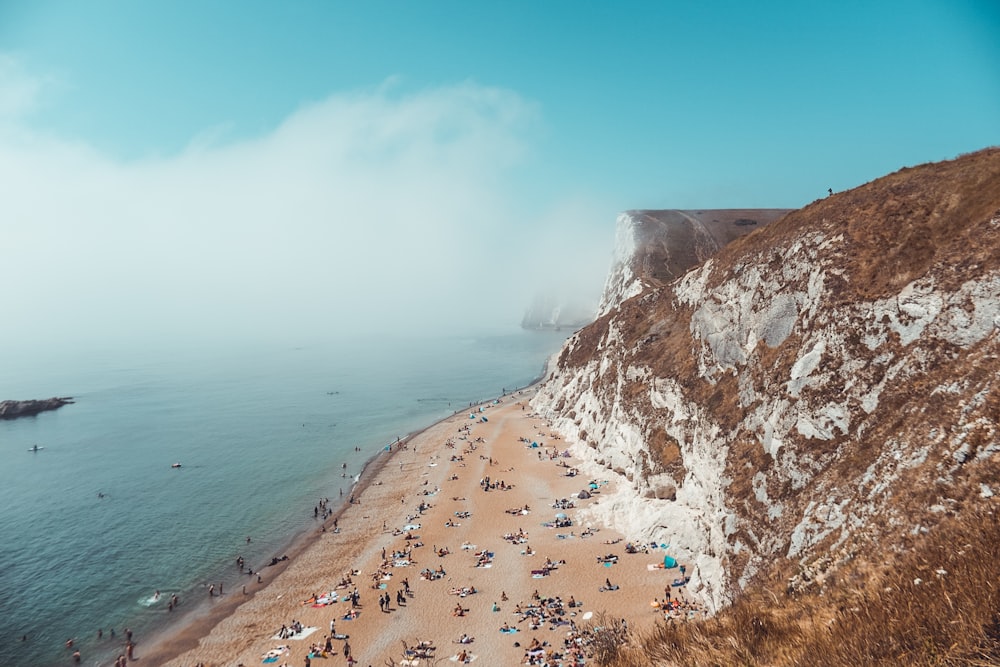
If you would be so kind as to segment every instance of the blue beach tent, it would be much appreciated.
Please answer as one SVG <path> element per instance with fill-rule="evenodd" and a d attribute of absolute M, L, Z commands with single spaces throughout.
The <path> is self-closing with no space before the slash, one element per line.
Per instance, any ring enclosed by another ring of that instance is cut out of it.
<path fill-rule="evenodd" d="M 672 556 L 666 555 L 663 562 L 664 568 L 669 569 L 673 569 L 671 568 L 677 567 L 677 562 Z"/>

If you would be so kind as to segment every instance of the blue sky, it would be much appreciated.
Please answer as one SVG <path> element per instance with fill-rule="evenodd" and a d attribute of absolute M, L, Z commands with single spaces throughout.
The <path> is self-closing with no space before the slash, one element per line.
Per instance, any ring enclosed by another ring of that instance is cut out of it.
<path fill-rule="evenodd" d="M 110 323 L 122 335 L 204 332 L 257 331 L 280 335 L 400 321 L 486 327 L 516 320 L 539 284 L 592 293 L 600 288 L 610 257 L 616 213 L 631 208 L 798 207 L 908 165 L 940 160 L 1000 142 L 1000 4 L 982 1 L 830 2 L 165 2 L 0 0 L 0 176 L 9 192 L 0 199 L 0 221 L 9 240 L 0 250 L 0 279 L 25 286 L 11 304 L 10 338 L 70 330 L 101 337 Z"/>

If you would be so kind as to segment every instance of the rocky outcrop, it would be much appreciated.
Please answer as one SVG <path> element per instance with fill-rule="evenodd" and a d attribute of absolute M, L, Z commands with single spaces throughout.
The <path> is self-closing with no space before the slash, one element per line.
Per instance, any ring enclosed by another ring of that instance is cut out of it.
<path fill-rule="evenodd" d="M 611 276 L 601 317 L 568 340 L 532 405 L 552 420 L 592 474 L 617 480 L 617 490 L 591 509 L 596 518 L 616 523 L 632 537 L 670 544 L 675 555 L 693 564 L 692 588 L 713 608 L 721 607 L 778 559 L 791 559 L 806 570 L 821 562 L 824 573 L 870 544 L 892 550 L 901 535 L 927 530 L 939 516 L 960 511 L 963 498 L 995 494 L 1000 474 L 1000 150 L 987 150 L 952 161 L 906 169 L 848 192 L 821 200 L 719 249 L 713 256 L 678 277 L 649 258 L 676 256 L 667 249 L 650 253 L 639 238 Z"/>
<path fill-rule="evenodd" d="M 646 288 L 662 286 L 681 276 L 689 269 L 704 262 L 729 243 L 788 214 L 789 209 L 715 209 L 711 210 L 636 210 L 623 213 L 617 219 L 615 242 L 612 267 L 606 282 L 598 313 L 603 315 Z"/>
<path fill-rule="evenodd" d="M 48 399 L 19 401 L 13 400 L 5 400 L 0 403 L 0 419 L 10 420 L 22 417 L 33 416 L 45 411 L 55 410 L 65 405 L 73 403 L 72 397 L 53 397 Z"/>

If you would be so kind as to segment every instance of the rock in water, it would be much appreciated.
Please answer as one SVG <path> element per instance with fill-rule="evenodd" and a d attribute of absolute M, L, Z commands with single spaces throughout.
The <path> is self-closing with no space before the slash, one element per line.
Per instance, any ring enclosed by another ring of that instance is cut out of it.
<path fill-rule="evenodd" d="M 48 399 L 19 401 L 13 400 L 5 400 L 0 403 L 0 419 L 15 419 L 20 417 L 33 416 L 45 411 L 55 410 L 67 404 L 73 403 L 72 397 L 53 397 Z"/>

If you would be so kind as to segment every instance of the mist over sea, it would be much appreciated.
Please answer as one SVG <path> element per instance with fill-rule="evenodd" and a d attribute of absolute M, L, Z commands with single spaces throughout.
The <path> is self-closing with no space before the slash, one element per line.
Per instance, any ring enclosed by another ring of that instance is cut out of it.
<path fill-rule="evenodd" d="M 301 344 L 181 344 L 156 347 L 24 351 L 7 360 L 0 380 L 0 400 L 74 396 L 77 403 L 34 417 L 0 423 L 0 665 L 19 667 L 72 664 L 65 640 L 73 637 L 86 665 L 108 665 L 121 650 L 125 626 L 133 629 L 140 657 L 143 639 L 208 602 L 207 585 L 223 583 L 227 595 L 238 595 L 249 578 L 233 565 L 240 554 L 254 570 L 261 569 L 298 534 L 314 525 L 313 508 L 322 496 L 337 505 L 364 463 L 390 442 L 479 401 L 534 381 L 570 332 L 517 332 L 449 337 L 386 336 Z M 171 593 L 181 598 L 179 611 L 166 611 Z"/>

